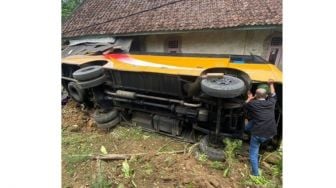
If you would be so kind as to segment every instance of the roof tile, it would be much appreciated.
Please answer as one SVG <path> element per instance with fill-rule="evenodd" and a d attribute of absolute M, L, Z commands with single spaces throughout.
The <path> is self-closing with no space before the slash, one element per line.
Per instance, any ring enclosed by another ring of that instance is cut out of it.
<path fill-rule="evenodd" d="M 89 35 L 106 34 L 119 34 L 168 31 L 199 30 L 202 29 L 217 29 L 241 26 L 266 25 L 278 25 L 282 24 L 282 0 L 86 0 L 83 3 L 64 24 L 62 29 L 63 37 L 73 37 Z"/>

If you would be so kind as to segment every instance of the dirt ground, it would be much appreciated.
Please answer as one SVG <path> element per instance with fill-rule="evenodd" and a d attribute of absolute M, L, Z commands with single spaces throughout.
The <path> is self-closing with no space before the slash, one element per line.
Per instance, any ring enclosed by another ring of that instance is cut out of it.
<path fill-rule="evenodd" d="M 265 153 L 261 158 L 262 178 L 257 180 L 252 179 L 249 174 L 249 166 L 247 146 L 246 144 L 240 149 L 233 162 L 228 166 L 228 162 L 213 162 L 207 159 L 205 155 L 198 153 L 198 146 L 173 139 L 169 137 L 153 133 L 144 132 L 139 128 L 124 122 L 112 130 L 108 131 L 97 130 L 92 117 L 93 110 L 84 110 L 74 102 L 70 100 L 62 109 L 62 187 L 84 188 L 85 187 L 137 187 L 141 188 L 162 187 L 203 187 L 207 188 L 220 187 L 226 188 L 255 187 L 282 187 L 282 167 L 281 163 L 282 159 L 278 157 L 279 152 Z M 116 154 L 130 154 L 145 153 L 145 154 L 132 157 L 126 162 L 123 160 L 111 160 L 107 161 L 90 159 L 90 156 L 102 154 L 102 147 L 106 149 L 107 153 Z M 274 162 L 268 159 L 275 158 L 280 160 Z"/>

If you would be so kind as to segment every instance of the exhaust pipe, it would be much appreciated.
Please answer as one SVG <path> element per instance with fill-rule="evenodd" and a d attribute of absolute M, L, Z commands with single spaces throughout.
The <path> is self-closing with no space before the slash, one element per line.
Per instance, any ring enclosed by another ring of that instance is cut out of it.
<path fill-rule="evenodd" d="M 182 100 L 171 99 L 167 98 L 153 96 L 138 94 L 134 92 L 131 92 L 122 90 L 118 90 L 115 92 L 113 92 L 105 90 L 105 92 L 106 94 L 118 97 L 126 98 L 131 99 L 142 98 L 156 100 L 168 102 L 176 103 L 184 106 L 196 108 L 197 107 L 201 107 L 202 104 L 201 103 L 195 104 L 191 103 L 187 103 Z"/>

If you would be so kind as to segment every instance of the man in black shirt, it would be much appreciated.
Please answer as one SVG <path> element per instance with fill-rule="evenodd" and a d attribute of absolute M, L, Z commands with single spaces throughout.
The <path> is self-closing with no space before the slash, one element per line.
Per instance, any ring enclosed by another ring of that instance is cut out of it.
<path fill-rule="evenodd" d="M 246 126 L 246 130 L 251 132 L 250 149 L 249 154 L 250 152 L 250 160 L 252 168 L 252 175 L 259 176 L 258 163 L 259 148 L 261 143 L 271 139 L 275 135 L 277 134 L 277 130 L 274 113 L 276 101 L 277 100 L 273 82 L 274 81 L 270 80 L 269 85 L 271 94 L 267 99 L 267 90 L 264 88 L 257 88 L 256 92 L 254 97 L 250 91 L 248 94 L 248 98 L 246 101 L 245 107 L 250 118 L 249 122 Z"/>

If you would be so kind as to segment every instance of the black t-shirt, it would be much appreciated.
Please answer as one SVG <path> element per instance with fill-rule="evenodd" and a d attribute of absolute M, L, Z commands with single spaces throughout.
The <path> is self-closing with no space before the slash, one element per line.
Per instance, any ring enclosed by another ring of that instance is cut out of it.
<path fill-rule="evenodd" d="M 268 138 L 273 136 L 277 134 L 277 129 L 275 119 L 275 107 L 276 101 L 277 99 L 275 94 L 272 94 L 274 95 L 265 100 L 253 100 L 246 104 L 245 105 L 248 115 L 251 119 L 249 119 L 253 121 L 253 126 L 251 130 L 251 134 L 257 136 Z"/>

